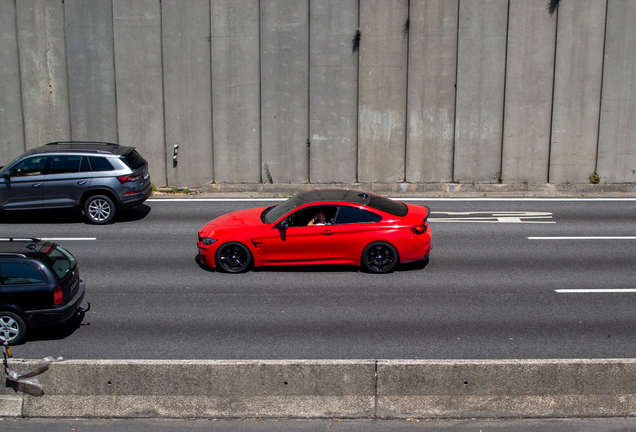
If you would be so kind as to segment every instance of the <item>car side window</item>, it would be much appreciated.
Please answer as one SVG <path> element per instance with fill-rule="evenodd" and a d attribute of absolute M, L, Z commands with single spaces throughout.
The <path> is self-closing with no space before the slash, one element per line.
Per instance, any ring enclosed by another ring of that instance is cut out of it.
<path fill-rule="evenodd" d="M 44 283 L 45 281 L 44 275 L 36 268 L 28 264 L 22 263 L 2 263 L 0 266 L 0 279 L 3 285 L 18 285 L 29 284 Z"/>
<path fill-rule="evenodd" d="M 91 170 L 88 160 L 88 157 L 84 156 L 81 157 L 80 168 L 80 172 L 90 172 Z"/>
<path fill-rule="evenodd" d="M 114 170 L 113 166 L 110 163 L 106 158 L 100 157 L 90 156 L 89 159 L 91 168 L 93 172 L 110 171 Z"/>
<path fill-rule="evenodd" d="M 372 223 L 379 222 L 382 218 L 381 216 L 367 210 L 358 207 L 344 206 L 340 206 L 336 220 L 336 224 L 344 224 L 367 223 Z"/>
<path fill-rule="evenodd" d="M 54 174 L 75 173 L 79 172 L 80 168 L 81 156 L 67 155 L 56 155 L 51 157 L 51 161 L 49 169 L 49 174 Z"/>
<path fill-rule="evenodd" d="M 333 224 L 337 209 L 333 206 L 320 206 L 318 207 L 312 207 L 303 209 L 296 212 L 288 217 L 288 222 L 290 227 L 308 226 L 309 222 L 315 219 L 319 212 L 324 213 L 324 222 L 317 221 L 313 222 L 319 225 L 329 225 Z"/>
<path fill-rule="evenodd" d="M 16 164 L 10 169 L 9 174 L 12 177 L 42 175 L 44 171 L 46 163 L 46 156 L 36 156 L 27 158 L 21 161 Z"/>

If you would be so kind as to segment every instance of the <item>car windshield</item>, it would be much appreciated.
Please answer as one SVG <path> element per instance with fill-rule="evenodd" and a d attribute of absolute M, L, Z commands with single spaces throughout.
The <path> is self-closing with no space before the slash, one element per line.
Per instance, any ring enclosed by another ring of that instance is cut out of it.
<path fill-rule="evenodd" d="M 58 280 L 62 280 L 67 274 L 75 268 L 76 264 L 75 258 L 67 251 L 60 246 L 56 246 L 43 260 L 54 273 L 57 276 Z"/>
<path fill-rule="evenodd" d="M 299 194 L 293 197 L 274 207 L 270 207 L 264 211 L 261 217 L 263 222 L 267 224 L 273 223 L 290 211 L 308 202 L 303 198 L 303 194 Z"/>
<path fill-rule="evenodd" d="M 1 167 L 0 166 L 0 171 L 1 171 L 6 167 L 10 167 L 16 163 L 22 156 L 22 155 L 13 159 L 13 160 Z"/>

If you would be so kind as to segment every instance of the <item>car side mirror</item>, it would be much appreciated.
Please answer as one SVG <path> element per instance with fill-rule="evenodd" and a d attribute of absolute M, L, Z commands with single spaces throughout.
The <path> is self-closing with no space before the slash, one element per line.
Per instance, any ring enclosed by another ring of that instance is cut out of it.
<path fill-rule="evenodd" d="M 6 179 L 10 179 L 10 175 L 9 171 L 7 171 L 3 173 L 1 177 Z"/>
<path fill-rule="evenodd" d="M 285 219 L 279 223 L 279 228 L 283 230 L 287 230 L 289 228 L 289 224 L 287 220 Z"/>

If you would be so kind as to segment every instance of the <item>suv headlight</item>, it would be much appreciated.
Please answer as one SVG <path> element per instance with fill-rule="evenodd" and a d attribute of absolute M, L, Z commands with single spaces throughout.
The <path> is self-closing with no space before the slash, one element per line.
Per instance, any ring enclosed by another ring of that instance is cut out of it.
<path fill-rule="evenodd" d="M 217 241 L 217 239 L 205 237 L 200 237 L 199 239 L 201 243 L 205 246 L 208 246 L 212 244 Z"/>

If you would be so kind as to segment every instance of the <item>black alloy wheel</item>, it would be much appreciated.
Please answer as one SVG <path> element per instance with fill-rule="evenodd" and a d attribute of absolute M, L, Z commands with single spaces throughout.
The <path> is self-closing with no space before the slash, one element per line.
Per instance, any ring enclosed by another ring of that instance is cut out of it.
<path fill-rule="evenodd" d="M 373 273 L 387 273 L 392 271 L 398 263 L 398 255 L 396 249 L 391 244 L 384 242 L 376 242 L 367 246 L 364 250 L 362 256 L 362 264 L 365 269 Z"/>
<path fill-rule="evenodd" d="M 216 253 L 216 262 L 218 267 L 229 273 L 238 273 L 247 269 L 251 262 L 251 254 L 247 248 L 243 244 L 236 242 L 230 242 L 221 246 Z"/>

